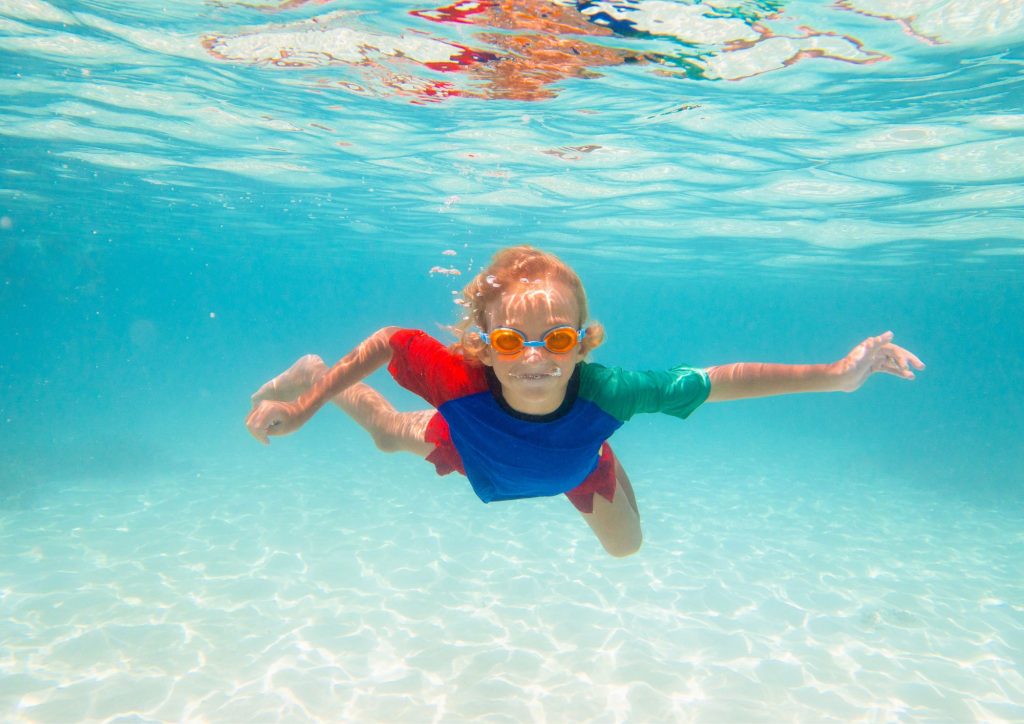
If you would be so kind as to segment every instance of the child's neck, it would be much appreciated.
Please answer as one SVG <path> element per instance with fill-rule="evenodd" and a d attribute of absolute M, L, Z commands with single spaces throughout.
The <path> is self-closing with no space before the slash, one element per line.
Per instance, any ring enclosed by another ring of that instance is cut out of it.
<path fill-rule="evenodd" d="M 530 415 L 546 415 L 554 412 L 560 408 L 565 399 L 565 390 L 556 399 L 550 398 L 530 399 L 525 396 L 510 395 L 507 390 L 503 390 L 505 401 L 511 408 L 517 412 Z"/>
<path fill-rule="evenodd" d="M 572 376 L 564 384 L 556 387 L 528 389 L 517 389 L 513 386 L 498 383 L 504 403 L 515 412 L 528 415 L 547 415 L 558 411 L 566 401 L 572 381 Z"/>

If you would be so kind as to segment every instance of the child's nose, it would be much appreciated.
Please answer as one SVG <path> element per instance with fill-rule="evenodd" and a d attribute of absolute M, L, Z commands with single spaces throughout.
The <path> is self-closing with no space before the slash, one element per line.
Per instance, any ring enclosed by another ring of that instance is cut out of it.
<path fill-rule="evenodd" d="M 524 360 L 531 360 L 540 359 L 545 348 L 543 347 L 524 347 Z"/>

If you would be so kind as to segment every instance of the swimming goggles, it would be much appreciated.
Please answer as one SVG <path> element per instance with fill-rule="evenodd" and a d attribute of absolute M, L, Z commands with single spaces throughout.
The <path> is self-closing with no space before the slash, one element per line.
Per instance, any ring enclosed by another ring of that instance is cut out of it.
<path fill-rule="evenodd" d="M 573 349 L 585 336 L 585 329 L 575 329 L 570 326 L 559 326 L 546 331 L 542 336 L 541 340 L 530 341 L 521 331 L 512 328 L 500 327 L 495 329 L 489 334 L 481 331 L 480 335 L 482 340 L 500 354 L 510 355 L 519 353 L 526 347 L 543 347 L 554 354 L 564 354 Z"/>

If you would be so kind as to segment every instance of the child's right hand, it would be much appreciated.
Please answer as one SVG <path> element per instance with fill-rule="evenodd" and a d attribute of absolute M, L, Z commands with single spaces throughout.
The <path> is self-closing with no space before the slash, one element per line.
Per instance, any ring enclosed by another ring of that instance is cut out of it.
<path fill-rule="evenodd" d="M 316 380 L 327 371 L 327 366 L 319 356 L 311 354 L 300 357 L 289 369 L 275 377 L 260 387 L 251 397 L 253 409 L 248 415 L 245 423 L 251 434 L 263 444 L 269 444 L 268 435 L 284 435 L 293 432 L 303 425 L 306 420 L 296 405 L 292 404 L 297 398 L 310 389 Z"/>
<path fill-rule="evenodd" d="M 250 433 L 263 444 L 269 444 L 269 435 L 285 435 L 295 431 L 303 425 L 307 418 L 295 403 L 270 400 L 261 400 L 247 416 L 245 423 Z"/>

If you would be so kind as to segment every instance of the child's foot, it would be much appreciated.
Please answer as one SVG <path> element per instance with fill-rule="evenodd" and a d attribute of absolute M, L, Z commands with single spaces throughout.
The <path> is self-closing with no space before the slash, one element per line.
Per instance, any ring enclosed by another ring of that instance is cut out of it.
<path fill-rule="evenodd" d="M 317 355 L 309 354 L 300 358 L 288 369 L 263 385 L 251 398 L 253 406 L 264 400 L 289 402 L 296 399 L 310 388 L 319 377 L 326 372 L 328 368 L 322 359 Z"/>

